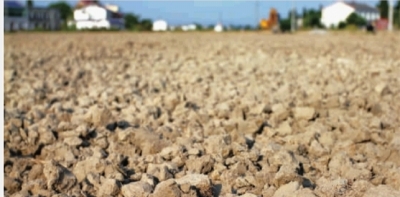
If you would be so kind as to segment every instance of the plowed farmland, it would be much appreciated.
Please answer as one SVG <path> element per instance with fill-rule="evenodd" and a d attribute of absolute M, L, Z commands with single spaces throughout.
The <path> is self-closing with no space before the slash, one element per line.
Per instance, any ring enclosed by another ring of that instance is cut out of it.
<path fill-rule="evenodd" d="M 366 196 L 400 196 L 400 39 L 399 33 L 370 35 L 362 34 L 324 34 L 269 35 L 258 33 L 97 33 L 24 33 L 6 34 L 4 40 L 4 190 L 7 196 L 135 196 L 158 197 L 191 196 L 272 196 L 276 197 L 295 196 L 301 197 Z"/>

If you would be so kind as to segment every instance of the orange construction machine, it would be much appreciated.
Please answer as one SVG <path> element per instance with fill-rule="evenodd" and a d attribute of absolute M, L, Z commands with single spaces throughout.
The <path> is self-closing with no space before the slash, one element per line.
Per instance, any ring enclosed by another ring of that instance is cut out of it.
<path fill-rule="evenodd" d="M 273 30 L 271 31 L 275 32 L 279 31 L 280 27 L 279 26 L 279 15 L 276 9 L 272 8 L 270 11 L 269 18 L 267 19 L 263 19 L 261 20 L 259 25 L 260 25 L 261 30 Z"/>

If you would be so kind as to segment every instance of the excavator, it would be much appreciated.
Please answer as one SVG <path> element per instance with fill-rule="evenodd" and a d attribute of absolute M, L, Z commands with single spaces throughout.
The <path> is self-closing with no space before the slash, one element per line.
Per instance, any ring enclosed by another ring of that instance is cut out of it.
<path fill-rule="evenodd" d="M 262 19 L 259 24 L 261 29 L 262 30 L 267 31 L 271 31 L 271 29 L 273 33 L 277 33 L 280 32 L 280 27 L 279 23 L 280 23 L 279 15 L 276 9 L 275 8 L 271 8 L 268 19 Z"/>

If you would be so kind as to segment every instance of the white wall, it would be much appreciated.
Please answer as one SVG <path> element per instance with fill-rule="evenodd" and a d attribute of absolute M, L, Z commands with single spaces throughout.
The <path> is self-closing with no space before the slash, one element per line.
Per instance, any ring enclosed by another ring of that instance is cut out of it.
<path fill-rule="evenodd" d="M 78 9 L 74 11 L 74 18 L 76 21 L 83 20 L 106 20 L 107 18 L 107 10 L 104 8 L 93 5 L 94 6 L 88 6 L 81 9 Z"/>
<path fill-rule="evenodd" d="M 6 31 L 10 31 L 11 29 L 11 24 L 13 24 L 13 30 L 29 29 L 29 25 L 28 18 L 24 17 L 9 17 L 5 16 L 4 19 L 4 30 Z"/>
<path fill-rule="evenodd" d="M 214 31 L 217 32 L 222 32 L 223 30 L 223 26 L 221 24 L 217 24 L 214 28 Z"/>
<path fill-rule="evenodd" d="M 153 21 L 153 25 L 152 27 L 153 31 L 166 31 L 168 28 L 167 22 L 162 20 L 158 20 L 154 22 Z"/>
<path fill-rule="evenodd" d="M 112 26 L 111 25 L 108 20 L 102 20 L 100 21 L 76 21 L 76 28 L 79 29 L 87 29 L 100 28 L 104 28 L 108 29 Z"/>
<path fill-rule="evenodd" d="M 92 6 L 87 6 L 80 9 L 78 9 L 74 11 L 74 18 L 77 30 L 78 29 L 85 29 L 100 28 L 104 28 L 108 29 L 112 27 L 123 29 L 124 25 L 124 21 L 122 17 L 122 19 L 115 19 L 111 18 L 111 12 L 108 10 L 102 7 L 100 7 L 96 5 L 90 5 Z"/>
<path fill-rule="evenodd" d="M 333 24 L 336 28 L 341 21 L 345 21 L 348 16 L 356 10 L 350 6 L 349 6 L 342 2 L 337 2 L 333 4 L 322 9 L 321 23 L 322 23 L 325 27 L 330 28 Z"/>

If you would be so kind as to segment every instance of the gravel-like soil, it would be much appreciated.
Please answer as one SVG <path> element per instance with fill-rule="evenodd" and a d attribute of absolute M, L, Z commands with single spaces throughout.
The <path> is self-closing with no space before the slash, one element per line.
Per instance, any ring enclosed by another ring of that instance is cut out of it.
<path fill-rule="evenodd" d="M 141 33 L 23 33 L 5 35 L 4 97 L 5 101 L 4 150 L 4 190 L 7 196 L 137 196 L 160 197 L 187 196 L 296 196 L 300 197 L 325 196 L 400 196 L 400 37 L 398 33 L 391 35 L 336 34 L 316 35 L 305 34 L 291 35 L 268 35 L 260 33 Z"/>

